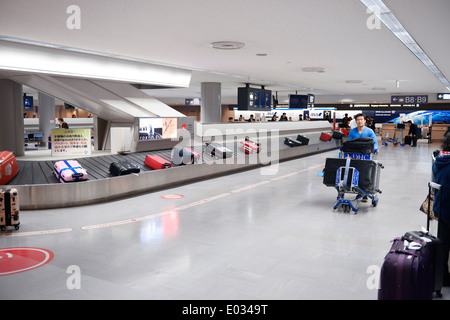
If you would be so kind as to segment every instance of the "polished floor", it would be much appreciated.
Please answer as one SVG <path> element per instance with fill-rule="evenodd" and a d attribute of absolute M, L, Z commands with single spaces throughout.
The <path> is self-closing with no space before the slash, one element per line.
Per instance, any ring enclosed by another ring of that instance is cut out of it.
<path fill-rule="evenodd" d="M 381 175 L 381 193 L 378 206 L 373 207 L 368 203 L 361 203 L 357 214 L 333 211 L 337 193 L 335 189 L 324 185 L 318 174 L 322 171 L 326 157 L 337 157 L 337 150 L 280 163 L 277 167 L 266 167 L 113 202 L 74 208 L 21 212 L 21 227 L 19 231 L 9 231 L 0 235 L 0 248 L 30 247 L 49 250 L 55 255 L 49 263 L 28 271 L 1 276 L 2 264 L 4 269 L 12 255 L 0 254 L 0 299 L 151 299 L 155 300 L 202 299 L 275 300 L 326 299 L 373 300 L 377 298 L 377 276 L 385 255 L 393 238 L 426 225 L 426 216 L 418 210 L 427 193 L 427 184 L 431 176 L 431 153 L 440 146 L 421 140 L 416 148 L 395 146 L 381 147 L 378 159 L 384 166 Z M 450 298 L 450 291 L 443 289 L 444 299 Z"/>

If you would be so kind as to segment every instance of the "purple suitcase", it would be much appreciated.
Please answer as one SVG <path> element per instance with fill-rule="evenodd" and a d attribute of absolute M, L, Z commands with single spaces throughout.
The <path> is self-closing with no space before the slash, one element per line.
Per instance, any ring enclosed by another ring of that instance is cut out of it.
<path fill-rule="evenodd" d="M 74 160 L 64 160 L 55 162 L 54 167 L 54 173 L 56 177 L 59 181 L 63 183 L 72 182 L 84 181 L 88 179 L 88 175 L 85 169 L 82 168 L 78 161 Z"/>
<path fill-rule="evenodd" d="M 390 250 L 386 256 L 381 269 L 380 278 L 380 287 L 378 291 L 378 300 L 432 300 L 434 291 L 441 298 L 441 290 L 443 283 L 443 252 L 442 241 L 432 235 L 427 231 L 409 231 L 403 237 L 395 238 Z M 432 187 L 440 189 L 441 185 L 429 183 L 429 194 Z M 430 213 L 428 210 L 427 215 L 427 230 L 429 230 L 430 222 Z M 440 195 L 439 201 L 443 200 Z"/>
<path fill-rule="evenodd" d="M 424 240 L 413 239 L 405 235 L 404 237 L 396 238 L 382 265 L 380 277 L 380 287 L 378 293 L 378 300 L 431 300 L 433 296 L 434 286 L 434 273 L 435 247 L 430 245 Z"/>

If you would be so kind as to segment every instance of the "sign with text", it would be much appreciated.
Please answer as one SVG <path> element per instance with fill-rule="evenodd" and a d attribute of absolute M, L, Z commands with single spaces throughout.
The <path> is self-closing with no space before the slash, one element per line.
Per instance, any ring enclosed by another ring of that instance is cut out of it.
<path fill-rule="evenodd" d="M 427 104 L 428 102 L 428 95 L 408 95 L 406 96 L 391 96 L 391 103 L 394 104 Z"/>
<path fill-rule="evenodd" d="M 51 152 L 52 156 L 77 155 L 90 155 L 91 153 L 90 129 L 53 129 L 52 132 L 51 143 L 52 147 Z"/>
<path fill-rule="evenodd" d="M 450 100 L 450 93 L 438 93 L 437 96 L 437 100 Z"/>

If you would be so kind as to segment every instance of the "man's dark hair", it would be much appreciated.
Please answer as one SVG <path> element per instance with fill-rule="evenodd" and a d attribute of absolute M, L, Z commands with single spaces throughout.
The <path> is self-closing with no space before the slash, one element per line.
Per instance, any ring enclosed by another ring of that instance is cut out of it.
<path fill-rule="evenodd" d="M 359 113 L 355 115 L 355 121 L 358 117 L 362 117 L 361 116 L 365 119 L 366 118 L 364 114 L 363 113 Z"/>

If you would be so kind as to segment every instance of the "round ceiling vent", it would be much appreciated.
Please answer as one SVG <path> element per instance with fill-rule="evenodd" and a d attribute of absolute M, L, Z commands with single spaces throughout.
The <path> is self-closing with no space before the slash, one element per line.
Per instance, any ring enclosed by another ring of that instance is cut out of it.
<path fill-rule="evenodd" d="M 211 47 L 216 49 L 227 50 L 241 49 L 242 48 L 245 46 L 245 43 L 233 41 L 217 41 L 219 42 L 215 42 L 211 43 Z"/>

